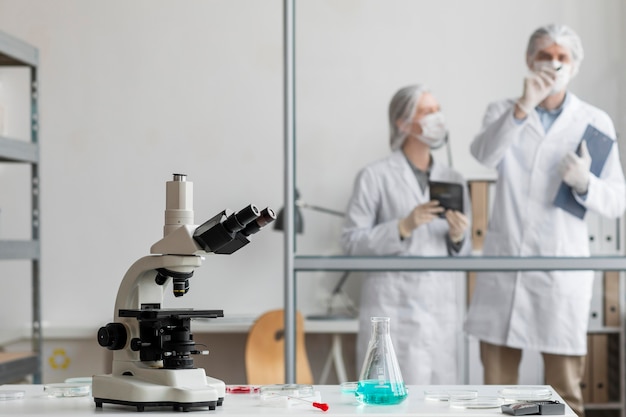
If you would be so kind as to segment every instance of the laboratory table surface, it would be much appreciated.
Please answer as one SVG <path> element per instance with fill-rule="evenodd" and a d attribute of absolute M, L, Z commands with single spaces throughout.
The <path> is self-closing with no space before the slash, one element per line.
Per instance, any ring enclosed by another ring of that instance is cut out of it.
<path fill-rule="evenodd" d="M 498 396 L 498 391 L 504 387 L 494 385 L 424 386 L 412 385 L 407 387 L 409 394 L 406 400 L 398 405 L 380 405 L 374 406 L 358 404 L 353 394 L 342 393 L 338 385 L 320 385 L 314 387 L 320 394 L 321 402 L 328 403 L 329 409 L 325 412 L 301 401 L 292 402 L 288 406 L 283 403 L 276 405 L 262 404 L 258 394 L 227 394 L 222 405 L 213 410 L 204 409 L 188 412 L 200 415 L 233 416 L 239 417 L 260 415 L 275 416 L 289 415 L 294 416 L 320 415 L 333 416 L 359 415 L 378 416 L 485 416 L 504 415 L 500 408 L 470 409 L 450 407 L 447 401 L 435 401 L 425 399 L 424 392 L 428 390 L 476 390 L 479 396 Z M 132 414 L 138 413 L 134 408 L 103 403 L 103 408 L 96 408 L 92 396 L 55 398 L 46 396 L 42 385 L 1 385 L 0 390 L 25 390 L 25 396 L 21 399 L 0 401 L 0 415 L 25 416 L 50 415 L 81 416 Z M 180 416 L 182 412 L 167 408 L 155 408 L 151 407 L 144 410 L 143 415 L 161 415 Z M 564 401 L 548 386 L 540 386 L 552 390 L 552 400 Z M 576 416 L 566 404 L 565 415 Z"/>

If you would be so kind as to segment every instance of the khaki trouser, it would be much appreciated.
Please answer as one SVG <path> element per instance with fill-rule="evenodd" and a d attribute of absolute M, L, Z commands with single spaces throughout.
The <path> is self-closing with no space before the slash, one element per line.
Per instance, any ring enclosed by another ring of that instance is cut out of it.
<path fill-rule="evenodd" d="M 584 411 L 582 395 L 580 384 L 584 375 L 585 361 L 586 356 L 571 356 L 542 353 L 544 365 L 545 384 L 552 386 L 555 390 L 567 403 L 578 416 L 584 417 Z M 480 348 L 481 359 L 484 369 L 484 384 L 518 385 L 519 369 L 522 353 L 520 349 L 503 346 L 499 346 L 480 341 Z"/>

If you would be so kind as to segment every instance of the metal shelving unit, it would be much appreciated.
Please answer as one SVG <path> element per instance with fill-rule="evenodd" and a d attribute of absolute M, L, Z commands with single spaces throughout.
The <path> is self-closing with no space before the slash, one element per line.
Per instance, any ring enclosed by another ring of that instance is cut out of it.
<path fill-rule="evenodd" d="M 40 383 L 42 375 L 42 361 L 41 357 L 42 347 L 40 297 L 40 222 L 39 199 L 39 164 L 38 121 L 38 88 L 37 71 L 39 59 L 38 49 L 24 42 L 0 31 L 0 66 L 11 67 L 23 67 L 28 69 L 30 73 L 30 120 L 31 128 L 30 141 L 21 140 L 0 136 L 0 163 L 12 163 L 29 164 L 31 168 L 31 240 L 0 240 L 0 260 L 30 260 L 32 267 L 31 287 L 32 291 L 32 352 L 22 353 L 0 353 L 0 383 L 10 382 L 32 374 L 34 383 Z"/>

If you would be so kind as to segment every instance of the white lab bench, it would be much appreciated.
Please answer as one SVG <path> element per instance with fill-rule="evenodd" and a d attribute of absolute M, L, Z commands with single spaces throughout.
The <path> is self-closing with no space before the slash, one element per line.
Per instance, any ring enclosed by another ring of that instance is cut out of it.
<path fill-rule="evenodd" d="M 353 395 L 341 393 L 338 385 L 321 385 L 314 388 L 321 393 L 321 402 L 327 403 L 329 407 L 328 411 L 324 412 L 302 401 L 302 405 L 280 406 L 263 405 L 259 399 L 258 394 L 227 394 L 222 405 L 213 410 L 199 410 L 189 412 L 201 415 L 210 415 L 236 417 L 263 416 L 302 416 L 306 415 L 347 416 L 365 415 L 372 416 L 452 416 L 456 417 L 471 416 L 487 416 L 504 415 L 499 408 L 471 409 L 449 407 L 448 402 L 425 400 L 424 391 L 428 389 L 476 389 L 479 396 L 497 396 L 499 391 L 503 386 L 488 385 L 478 386 L 408 386 L 409 396 L 402 404 L 390 406 L 371 406 L 359 405 Z M 55 415 L 70 416 L 94 416 L 128 414 L 137 414 L 134 408 L 108 404 L 104 404 L 102 409 L 96 409 L 93 397 L 51 398 L 44 394 L 43 385 L 2 385 L 0 390 L 23 390 L 27 392 L 23 399 L 0 401 L 0 415 L 25 416 Z M 144 415 L 160 415 L 181 416 L 181 411 L 174 411 L 170 408 L 145 408 Z M 574 412 L 566 405 L 564 415 L 575 416 Z M 552 389 L 553 394 L 551 399 L 564 402 Z"/>

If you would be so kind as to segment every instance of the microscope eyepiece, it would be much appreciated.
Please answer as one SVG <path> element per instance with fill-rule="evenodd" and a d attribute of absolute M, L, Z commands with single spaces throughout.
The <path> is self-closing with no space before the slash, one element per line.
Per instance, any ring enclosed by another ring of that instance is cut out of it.
<path fill-rule="evenodd" d="M 224 227 L 226 227 L 230 232 L 234 233 L 238 232 L 243 229 L 251 222 L 259 217 L 260 213 L 258 209 L 255 205 L 251 204 L 238 212 L 230 215 L 223 223 Z"/>
<path fill-rule="evenodd" d="M 274 211 L 268 207 L 261 211 L 261 212 L 255 221 L 250 222 L 241 232 L 244 236 L 248 236 L 257 232 L 268 224 L 272 222 L 276 219 L 276 215 Z"/>

